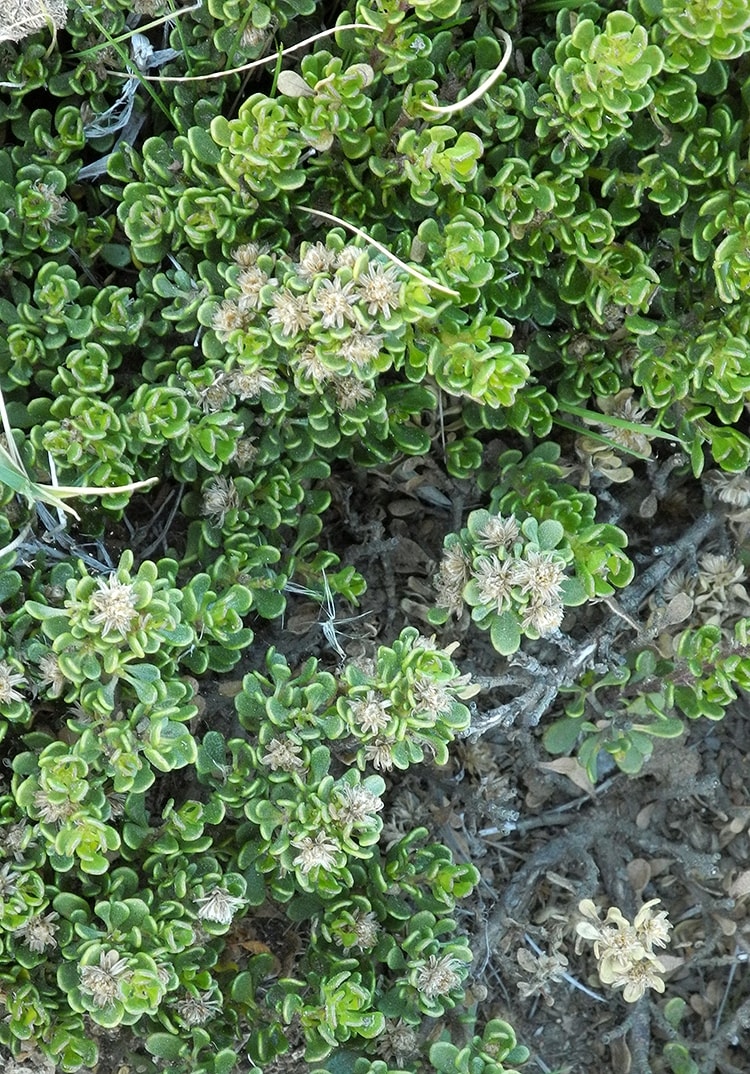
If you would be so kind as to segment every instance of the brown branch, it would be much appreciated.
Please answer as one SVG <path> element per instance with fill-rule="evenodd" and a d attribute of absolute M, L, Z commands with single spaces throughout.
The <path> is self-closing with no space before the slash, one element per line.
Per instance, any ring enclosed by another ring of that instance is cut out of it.
<path fill-rule="evenodd" d="M 508 728 L 520 720 L 523 728 L 535 727 L 552 706 L 561 688 L 573 682 L 602 655 L 609 664 L 609 650 L 614 639 L 622 627 L 622 615 L 614 612 L 603 624 L 575 646 L 567 658 L 554 665 L 544 665 L 521 650 L 508 659 L 511 666 L 520 666 L 528 671 L 531 682 L 527 690 L 512 700 L 487 711 L 475 713 L 471 726 L 464 735 L 475 741 L 494 728 Z M 639 578 L 623 591 L 618 605 L 627 615 L 634 616 L 652 592 L 657 589 L 682 560 L 695 552 L 711 533 L 723 523 L 715 513 L 702 514 L 676 542 L 666 547 Z"/>

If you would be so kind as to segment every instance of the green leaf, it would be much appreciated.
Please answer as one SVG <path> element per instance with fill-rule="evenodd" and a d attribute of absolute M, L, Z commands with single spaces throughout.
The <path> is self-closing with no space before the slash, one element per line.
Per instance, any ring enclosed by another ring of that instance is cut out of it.
<path fill-rule="evenodd" d="M 683 732 L 685 728 L 683 723 L 679 718 L 673 717 L 663 717 L 647 725 L 634 724 L 632 730 L 649 735 L 653 737 L 669 739 L 679 737 Z"/>
<path fill-rule="evenodd" d="M 128 268 L 131 264 L 131 256 L 130 247 L 125 245 L 119 244 L 109 243 L 103 245 L 101 249 L 101 255 L 105 263 L 117 268 Z"/>
<path fill-rule="evenodd" d="M 413 425 L 397 424 L 391 428 L 391 434 L 395 443 L 404 454 L 414 456 L 426 455 L 430 447 L 430 438 L 427 432 Z"/>
<path fill-rule="evenodd" d="M 550 754 L 567 754 L 574 748 L 581 730 L 580 721 L 569 717 L 565 717 L 552 723 L 545 731 L 543 737 L 543 745 Z"/>
<path fill-rule="evenodd" d="M 449 1042 L 443 1041 L 437 1041 L 431 1047 L 429 1053 L 430 1061 L 434 1068 L 442 1074 L 455 1074 L 458 1069 L 457 1061 L 459 1054 L 458 1048 Z"/>
<path fill-rule="evenodd" d="M 669 1025 L 674 1029 L 678 1028 L 687 1010 L 687 1003 L 682 997 L 676 996 L 666 1002 L 664 1009 L 664 1016 Z"/>
<path fill-rule="evenodd" d="M 226 766 L 226 749 L 224 737 L 216 731 L 207 731 L 198 749 L 198 764 L 199 770 L 216 777 L 222 774 Z"/>
<path fill-rule="evenodd" d="M 0 575 L 0 604 L 5 602 L 18 593 L 21 587 L 21 578 L 17 572 L 5 570 Z"/>
<path fill-rule="evenodd" d="M 589 595 L 585 587 L 580 579 L 576 577 L 565 577 L 560 585 L 561 598 L 564 606 L 568 607 L 579 606 L 584 603 L 588 599 Z"/>
<path fill-rule="evenodd" d="M 187 133 L 187 140 L 194 155 L 204 164 L 217 165 L 221 159 L 221 149 L 211 137 L 208 131 L 200 127 L 191 127 Z"/>
<path fill-rule="evenodd" d="M 537 539 L 541 550 L 551 550 L 557 547 L 564 535 L 564 531 L 563 527 L 558 521 L 551 519 L 546 519 L 539 524 Z"/>
<path fill-rule="evenodd" d="M 687 1047 L 678 1042 L 671 1042 L 665 1045 L 663 1054 L 668 1063 L 673 1074 L 700 1074 L 700 1070 L 696 1063 L 691 1059 Z"/>
<path fill-rule="evenodd" d="M 358 1054 L 344 1049 L 338 1049 L 331 1054 L 326 1060 L 325 1067 L 325 1074 L 350 1074 L 354 1074 L 355 1064 L 358 1058 Z M 321 1070 L 320 1074 L 324 1074 Z"/>
<path fill-rule="evenodd" d="M 510 612 L 505 612 L 495 618 L 492 623 L 490 630 L 490 636 L 494 648 L 503 655 L 510 655 L 518 650 L 521 640 L 521 634 L 519 622 L 515 615 Z"/>
<path fill-rule="evenodd" d="M 145 1041 L 145 1045 L 150 1054 L 156 1057 L 169 1060 L 175 1060 L 179 1058 L 185 1046 L 180 1038 L 171 1034 L 157 1032 L 149 1035 Z"/>
<path fill-rule="evenodd" d="M 286 911 L 286 915 L 289 920 L 297 922 L 308 920 L 320 911 L 322 906 L 321 899 L 316 895 L 311 894 L 309 895 L 302 895 L 294 899 L 288 907 Z"/>
<path fill-rule="evenodd" d="M 224 1048 L 215 1055 L 213 1062 L 213 1068 L 214 1074 L 229 1074 L 236 1066 L 239 1056 L 232 1048 Z"/>

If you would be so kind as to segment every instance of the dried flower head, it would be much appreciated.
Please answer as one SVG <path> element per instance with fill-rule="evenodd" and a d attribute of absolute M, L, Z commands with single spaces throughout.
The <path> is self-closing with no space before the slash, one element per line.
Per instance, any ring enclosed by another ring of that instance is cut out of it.
<path fill-rule="evenodd" d="M 247 243 L 241 245 L 234 250 L 232 254 L 233 260 L 239 265 L 245 267 L 250 267 L 255 265 L 262 251 L 261 247 L 255 243 Z"/>
<path fill-rule="evenodd" d="M 341 355 L 357 369 L 362 370 L 378 357 L 383 339 L 382 335 L 371 334 L 354 329 L 349 336 L 341 345 Z"/>
<path fill-rule="evenodd" d="M 304 295 L 298 295 L 283 287 L 272 297 L 272 307 L 268 313 L 268 321 L 279 326 L 284 337 L 292 337 L 310 327 L 313 319 L 308 304 L 308 298 Z"/>
<path fill-rule="evenodd" d="M 8 661 L 0 660 L 0 704 L 8 704 L 17 701 L 23 701 L 23 696 L 16 688 L 17 686 L 26 685 L 27 681 L 24 675 L 11 665 Z"/>
<path fill-rule="evenodd" d="M 433 955 L 428 958 L 417 972 L 415 983 L 417 990 L 429 1000 L 447 994 L 461 985 L 463 977 L 458 971 L 462 964 L 454 958 L 447 955 L 440 958 Z"/>
<path fill-rule="evenodd" d="M 316 345 L 308 344 L 294 359 L 294 364 L 304 376 L 309 378 L 316 386 L 321 385 L 333 378 L 333 373 L 320 356 Z"/>
<path fill-rule="evenodd" d="M 245 50 L 253 50 L 264 44 L 268 39 L 269 33 L 274 33 L 270 26 L 260 27 L 250 24 L 246 25 L 242 32 L 240 39 L 240 47 Z"/>
<path fill-rule="evenodd" d="M 261 304 L 260 290 L 269 282 L 269 276 L 257 265 L 247 266 L 238 276 L 237 283 L 240 293 L 237 303 L 239 308 L 243 313 L 258 310 Z"/>
<path fill-rule="evenodd" d="M 273 771 L 282 770 L 288 772 L 302 771 L 307 767 L 302 757 L 302 745 L 294 742 L 288 738 L 283 739 L 273 738 L 268 744 L 265 754 L 260 758 L 262 763 L 267 766 Z"/>
<path fill-rule="evenodd" d="M 357 300 L 357 295 L 353 292 L 354 284 L 351 280 L 343 285 L 339 277 L 332 279 L 322 279 L 314 291 L 311 304 L 313 309 L 320 314 L 320 323 L 323 328 L 332 328 L 341 329 L 346 322 L 355 322 L 355 316 L 353 307 Z"/>
<path fill-rule="evenodd" d="M 204 413 L 216 413 L 221 411 L 231 396 L 226 374 L 223 372 L 217 372 L 211 384 L 209 385 L 200 392 L 201 406 Z"/>
<path fill-rule="evenodd" d="M 527 999 L 539 995 L 549 1006 L 553 1005 L 553 997 L 548 989 L 549 984 L 561 980 L 567 972 L 568 959 L 558 951 L 554 950 L 548 954 L 543 952 L 538 954 L 533 953 L 524 948 L 517 950 L 516 956 L 521 969 L 527 974 L 527 978 L 517 982 L 517 987 L 522 998 Z"/>
<path fill-rule="evenodd" d="M 494 608 L 497 613 L 501 613 L 511 606 L 514 588 L 518 582 L 517 561 L 510 559 L 499 559 L 496 555 L 479 557 L 475 562 L 472 571 L 477 587 L 477 594 L 481 603 Z"/>
<path fill-rule="evenodd" d="M 127 959 L 122 957 L 115 949 L 100 953 L 99 965 L 87 965 L 80 967 L 80 982 L 81 991 L 87 993 L 95 1007 L 106 1008 L 117 1000 L 122 998 L 122 988 L 130 976 Z"/>
<path fill-rule="evenodd" d="M 243 469 L 249 467 L 256 458 L 258 454 L 259 449 L 254 438 L 248 437 L 244 437 L 236 441 L 234 451 L 232 455 L 232 460 L 239 468 Z"/>
<path fill-rule="evenodd" d="M 464 607 L 463 590 L 470 575 L 470 563 L 468 555 L 460 545 L 454 544 L 445 549 L 434 583 L 436 604 L 440 607 L 448 610 L 453 614 L 459 617 Z"/>
<path fill-rule="evenodd" d="M 24 861 L 24 852 L 28 845 L 34 841 L 33 829 L 24 820 L 0 827 L 0 852 L 4 856 L 11 857 L 17 862 Z"/>
<path fill-rule="evenodd" d="M 522 593 L 531 595 L 532 602 L 539 604 L 548 603 L 553 604 L 559 602 L 561 591 L 561 584 L 565 576 L 565 564 L 554 552 L 527 550 L 523 559 L 516 561 L 516 582 Z"/>
<path fill-rule="evenodd" d="M 41 822 L 50 823 L 60 823 L 70 818 L 79 808 L 79 804 L 66 799 L 58 801 L 50 799 L 46 791 L 40 789 L 34 793 L 34 807 L 39 814 Z"/>
<path fill-rule="evenodd" d="M 305 875 L 317 869 L 330 870 L 335 868 L 337 857 L 341 852 L 341 848 L 338 842 L 323 831 L 319 831 L 315 837 L 309 836 L 303 836 L 290 842 L 301 851 L 294 859 L 293 864 Z"/>
<path fill-rule="evenodd" d="M 223 477 L 219 477 L 210 481 L 203 491 L 202 504 L 202 514 L 214 525 L 220 528 L 224 523 L 229 512 L 236 509 L 239 504 L 239 497 L 234 481 Z"/>
<path fill-rule="evenodd" d="M 449 712 L 454 703 L 454 699 L 446 688 L 427 677 L 421 676 L 416 679 L 412 687 L 412 693 L 415 700 L 416 707 L 420 713 L 429 713 L 436 719 Z"/>
<path fill-rule="evenodd" d="M 112 633 L 119 634 L 123 639 L 127 636 L 138 616 L 136 592 L 131 584 L 121 582 L 113 572 L 106 581 L 97 580 L 98 588 L 90 597 L 90 607 L 96 612 L 91 617 L 91 622 L 100 627 L 103 638 Z"/>
<path fill-rule="evenodd" d="M 418 635 L 413 642 L 413 648 L 430 652 L 436 652 L 440 650 L 435 634 L 429 636 L 425 635 Z M 457 646 L 457 643 L 452 643 L 444 649 L 442 651 L 449 655 Z"/>
<path fill-rule="evenodd" d="M 126 795 L 123 793 L 111 791 L 105 797 L 110 810 L 110 817 L 114 818 L 123 817 L 125 810 Z"/>
<path fill-rule="evenodd" d="M 564 617 L 564 608 L 561 603 L 531 602 L 524 610 L 522 617 L 522 626 L 524 630 L 533 629 L 542 637 L 546 637 L 560 627 Z"/>
<path fill-rule="evenodd" d="M 54 187 L 50 184 L 46 183 L 41 180 L 37 180 L 33 185 L 35 190 L 42 196 L 48 207 L 47 217 L 45 223 L 47 226 L 52 223 L 59 223 L 65 218 L 67 205 L 69 204 L 69 200 L 66 196 L 58 194 Z"/>
<path fill-rule="evenodd" d="M 28 920 L 22 927 L 14 931 L 14 936 L 22 940 L 31 952 L 41 953 L 48 949 L 53 949 L 58 945 L 55 936 L 57 929 L 56 921 L 58 917 L 58 913 L 52 912 L 46 916 L 36 915 Z"/>
<path fill-rule="evenodd" d="M 353 945 L 364 951 L 370 949 L 377 943 L 380 927 L 375 913 L 371 912 L 357 911 L 353 916 L 353 928 L 356 938 Z"/>
<path fill-rule="evenodd" d="M 393 1062 L 400 1068 L 404 1066 L 407 1060 L 411 1058 L 418 1048 L 419 1038 L 413 1027 L 400 1020 L 396 1022 L 387 1022 L 385 1030 L 378 1039 L 379 1052 L 386 1061 Z"/>
<path fill-rule="evenodd" d="M 686 595 L 691 598 L 694 597 L 697 586 L 697 576 L 685 570 L 679 569 L 670 573 L 663 583 L 662 592 L 663 600 L 667 603 L 675 597 L 679 595 Z"/>
<path fill-rule="evenodd" d="M 234 331 L 244 329 L 248 323 L 246 313 L 242 310 L 237 302 L 231 299 L 225 299 L 215 311 L 211 325 L 216 335 L 222 342 L 226 342 Z"/>
<path fill-rule="evenodd" d="M 370 761 L 378 771 L 390 771 L 393 767 L 394 763 L 392 753 L 392 749 L 395 744 L 395 739 L 384 736 L 378 736 L 375 740 L 365 745 L 364 750 L 364 756 L 366 761 Z"/>
<path fill-rule="evenodd" d="M 392 312 L 399 307 L 401 299 L 401 283 L 398 277 L 397 269 L 392 265 L 385 266 L 376 262 L 370 264 L 367 269 L 356 282 L 356 288 L 370 316 L 374 317 L 380 314 L 387 319 L 391 316 Z"/>
<path fill-rule="evenodd" d="M 489 518 L 480 528 L 478 532 L 477 542 L 478 546 L 486 550 L 505 549 L 511 548 L 519 538 L 520 528 L 518 521 L 512 515 L 506 518 L 496 515 Z"/>
<path fill-rule="evenodd" d="M 312 281 L 316 275 L 329 273 L 335 269 L 337 258 L 336 252 L 327 248 L 323 242 L 316 242 L 306 247 L 297 267 L 298 276 L 308 281 Z"/>
<path fill-rule="evenodd" d="M 468 579 L 470 563 L 469 556 L 460 544 L 452 544 L 444 550 L 439 570 L 440 574 L 450 583 L 464 585 Z"/>
<path fill-rule="evenodd" d="M 221 1002 L 208 992 L 195 995 L 186 995 L 176 1003 L 176 1009 L 180 1018 L 186 1026 L 190 1028 L 203 1025 L 221 1011 Z"/>
<path fill-rule="evenodd" d="M 273 392 L 276 388 L 276 382 L 272 375 L 261 368 L 251 370 L 243 369 L 234 369 L 229 376 L 228 383 L 230 390 L 242 400 L 251 400 L 257 398 L 264 391 Z"/>
<path fill-rule="evenodd" d="M 392 702 L 373 690 L 369 690 L 366 696 L 348 700 L 348 708 L 353 725 L 360 731 L 369 734 L 378 734 L 386 728 L 390 720 L 388 710 L 391 706 Z"/>
<path fill-rule="evenodd" d="M 36 680 L 38 687 L 45 690 L 50 697 L 58 697 L 64 689 L 67 681 L 60 668 L 57 655 L 53 653 L 48 653 L 41 657 L 38 666 L 38 673 Z"/>
<path fill-rule="evenodd" d="M 346 412 L 354 409 L 361 403 L 369 401 L 374 395 L 373 390 L 353 376 L 349 377 L 333 376 L 333 388 L 339 410 Z"/>
<path fill-rule="evenodd" d="M 352 244 L 347 244 L 336 254 L 335 265 L 336 268 L 344 268 L 353 269 L 357 263 L 363 252 L 362 248 L 356 246 Z"/>
<path fill-rule="evenodd" d="M 244 905 L 245 899 L 230 895 L 223 887 L 215 887 L 206 894 L 196 900 L 198 907 L 198 916 L 200 920 L 226 925 L 230 924 L 237 911 Z"/>
<path fill-rule="evenodd" d="M 733 474 L 715 470 L 711 470 L 704 475 L 704 482 L 713 490 L 720 501 L 733 507 L 742 508 L 750 506 L 750 473 Z"/>
<path fill-rule="evenodd" d="M 352 826 L 358 824 L 371 825 L 377 813 L 383 809 L 384 804 L 381 798 L 361 785 L 351 786 L 347 784 L 338 789 L 339 803 L 332 808 L 331 815 L 336 822 L 344 826 Z"/>
<path fill-rule="evenodd" d="M 0 900 L 12 897 L 16 892 L 19 877 L 17 873 L 13 871 L 10 863 L 5 863 L 0 869 Z"/>
<path fill-rule="evenodd" d="M 384 820 L 381 836 L 382 845 L 388 849 L 403 838 L 414 829 L 415 817 L 420 816 L 424 806 L 417 795 L 401 787 L 389 802 L 389 808 Z"/>
<path fill-rule="evenodd" d="M 698 561 L 701 588 L 711 591 L 718 589 L 726 589 L 744 581 L 746 572 L 743 564 L 737 559 L 731 556 L 709 552 L 702 554 Z"/>

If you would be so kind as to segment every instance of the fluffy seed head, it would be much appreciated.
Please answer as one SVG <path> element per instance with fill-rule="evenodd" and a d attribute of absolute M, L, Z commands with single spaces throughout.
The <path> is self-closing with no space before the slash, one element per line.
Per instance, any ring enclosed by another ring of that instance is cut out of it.
<path fill-rule="evenodd" d="M 303 836 L 292 841 L 292 845 L 298 848 L 301 852 L 293 861 L 293 865 L 306 875 L 318 868 L 328 871 L 335 867 L 337 854 L 342 850 L 338 842 L 320 830 L 315 837 L 309 836 Z"/>
<path fill-rule="evenodd" d="M 323 328 L 332 328 L 341 329 L 345 322 L 354 322 L 355 318 L 353 307 L 357 300 L 357 296 L 353 291 L 353 280 L 343 284 L 337 276 L 334 280 L 326 279 L 321 280 L 312 300 L 312 308 L 321 315 L 320 322 Z"/>
<path fill-rule="evenodd" d="M 26 684 L 25 676 L 12 667 L 10 663 L 0 659 L 0 704 L 7 704 L 16 701 L 22 701 L 23 697 L 15 687 Z"/>
<path fill-rule="evenodd" d="M 261 762 L 273 771 L 281 770 L 291 772 L 304 770 L 306 766 L 301 756 L 303 746 L 288 739 L 273 738 L 266 748 L 266 752 L 261 758 Z"/>
<path fill-rule="evenodd" d="M 306 295 L 297 295 L 285 288 L 283 288 L 273 295 L 272 306 L 268 313 L 268 319 L 270 324 L 278 324 L 284 337 L 291 337 L 310 327 L 312 319 Z"/>
<path fill-rule="evenodd" d="M 476 560 L 472 572 L 476 582 L 478 595 L 482 604 L 492 607 L 499 613 L 505 611 L 512 602 L 513 590 L 517 583 L 516 561 L 512 559 L 501 560 L 495 555 L 480 557 Z"/>
<path fill-rule="evenodd" d="M 244 900 L 235 896 L 230 895 L 224 888 L 216 887 L 203 896 L 196 900 L 198 907 L 198 917 L 203 920 L 223 925 L 230 924 L 235 914 L 244 904 Z"/>
<path fill-rule="evenodd" d="M 185 1025 L 189 1027 L 200 1026 L 204 1024 L 221 1011 L 221 1003 L 207 991 L 196 996 L 187 995 L 176 1003 L 176 1008 L 179 1016 Z"/>
<path fill-rule="evenodd" d="M 53 949 L 58 945 L 55 936 L 57 929 L 56 921 L 59 915 L 53 912 L 45 916 L 36 915 L 30 919 L 20 928 L 14 931 L 14 935 L 22 940 L 31 952 L 41 953 L 47 949 Z"/>
<path fill-rule="evenodd" d="M 105 637 L 110 634 L 119 634 L 122 638 L 126 637 L 132 627 L 134 620 L 138 618 L 137 596 L 131 584 L 121 583 L 114 572 L 106 581 L 98 580 L 98 590 L 90 597 L 90 605 L 95 614 L 91 616 L 91 623 L 101 627 L 102 636 Z"/>
<path fill-rule="evenodd" d="M 431 955 L 418 972 L 415 983 L 418 991 L 428 999 L 433 999 L 440 995 L 446 995 L 461 984 L 462 978 L 457 971 L 461 964 L 455 959 L 449 956 L 438 957 Z"/>
<path fill-rule="evenodd" d="M 117 1000 L 122 998 L 122 989 L 129 976 L 127 959 L 121 957 L 116 950 L 110 950 L 100 955 L 99 965 L 88 965 L 80 967 L 80 990 L 88 995 L 95 1007 L 106 1008 Z"/>
<path fill-rule="evenodd" d="M 357 291 L 371 317 L 382 315 L 386 320 L 390 317 L 393 311 L 399 307 L 401 287 L 396 268 L 392 265 L 386 266 L 376 263 L 371 263 L 368 267 L 366 272 L 361 275 L 356 283 Z"/>
<path fill-rule="evenodd" d="M 381 798 L 369 791 L 366 787 L 359 785 L 353 786 L 345 785 L 338 791 L 339 797 L 339 804 L 332 809 L 332 815 L 337 823 L 347 826 L 352 826 L 356 824 L 370 823 L 374 821 L 376 813 L 383 809 L 384 804 Z"/>
<path fill-rule="evenodd" d="M 391 701 L 371 690 L 362 698 L 356 698 L 349 700 L 348 705 L 352 720 L 358 731 L 368 734 L 378 734 L 388 725 L 390 718 L 387 710 L 391 707 Z"/>

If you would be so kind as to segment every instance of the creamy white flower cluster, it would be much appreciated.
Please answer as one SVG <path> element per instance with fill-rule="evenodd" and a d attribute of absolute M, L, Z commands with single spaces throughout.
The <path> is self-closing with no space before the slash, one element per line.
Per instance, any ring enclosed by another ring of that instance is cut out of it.
<path fill-rule="evenodd" d="M 655 898 L 644 904 L 631 924 L 617 907 L 610 907 L 602 921 L 597 908 L 591 899 L 580 901 L 578 909 L 584 918 L 575 927 L 579 937 L 593 942 L 593 949 L 598 962 L 598 971 L 601 982 L 623 990 L 623 998 L 628 1002 L 637 1002 L 649 987 L 662 994 L 666 986 L 661 976 L 665 969 L 654 953 L 654 947 L 663 947 L 668 943 L 671 926 L 665 911 L 654 912 L 653 908 L 661 901 Z"/>
<path fill-rule="evenodd" d="M 211 386 L 211 409 L 222 409 L 227 398 L 233 395 L 245 400 L 258 397 L 262 391 L 274 391 L 277 373 L 266 357 L 263 364 L 248 361 L 238 342 L 248 330 L 267 331 L 281 350 L 298 387 L 308 393 L 330 388 L 340 410 L 350 410 L 373 396 L 372 379 L 381 368 L 384 341 L 403 302 L 403 276 L 395 265 L 371 257 L 361 247 L 349 244 L 339 249 L 318 242 L 302 244 L 298 262 L 271 254 L 249 242 L 233 252 L 239 270 L 225 298 L 212 314 L 211 327 L 230 353 L 236 352 L 236 363 L 229 372 L 219 371 L 217 383 Z"/>
<path fill-rule="evenodd" d="M 459 616 L 468 600 L 472 606 L 480 605 L 499 615 L 510 610 L 518 611 L 522 630 L 535 632 L 540 637 L 547 636 L 560 626 L 564 615 L 562 585 L 566 577 L 566 563 L 564 557 L 556 550 L 534 548 L 532 543 L 525 540 L 518 521 L 512 515 L 506 518 L 481 511 L 487 517 L 477 528 L 472 554 L 459 542 L 447 545 L 440 565 L 435 585 L 438 605 Z"/>

